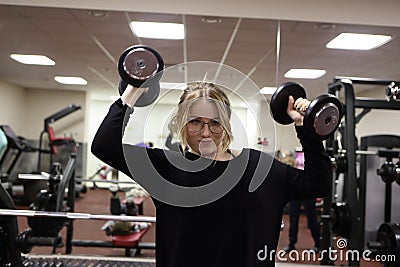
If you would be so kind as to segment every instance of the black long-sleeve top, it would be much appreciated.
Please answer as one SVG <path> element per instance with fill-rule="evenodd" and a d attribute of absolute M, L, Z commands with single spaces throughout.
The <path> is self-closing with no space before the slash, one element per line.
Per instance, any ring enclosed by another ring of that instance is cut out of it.
<path fill-rule="evenodd" d="M 209 203 L 193 207 L 185 207 L 166 203 L 153 197 L 156 208 L 156 262 L 158 267 L 236 267 L 275 266 L 274 257 L 278 242 L 284 205 L 291 200 L 323 197 L 329 193 L 331 180 L 330 161 L 321 141 L 309 139 L 305 136 L 301 127 L 296 127 L 296 132 L 304 151 L 305 159 L 304 171 L 279 162 L 269 155 L 253 149 L 244 149 L 239 156 L 229 161 L 215 161 L 206 168 L 194 173 L 177 168 L 166 156 L 166 151 L 159 149 L 145 149 L 156 171 L 165 179 L 178 185 L 189 186 L 198 186 L 207 184 L 218 178 L 229 166 L 234 166 L 245 154 L 247 163 L 244 170 L 238 173 L 240 179 L 230 191 L 218 199 Z M 135 174 L 131 175 L 132 166 L 140 165 L 138 153 L 142 153 L 144 149 L 122 143 L 123 132 L 127 121 L 124 117 L 128 108 L 119 98 L 111 107 L 95 136 L 91 149 L 93 154 L 105 163 L 135 179 Z M 271 168 L 264 175 L 263 182 L 254 192 L 250 192 L 249 187 L 255 171 L 259 172 L 262 165 L 272 161 Z M 187 160 L 197 161 L 200 156 L 187 152 L 183 155 Z M 172 155 L 184 157 L 181 153 L 169 151 Z M 160 179 L 156 177 L 146 177 L 146 179 Z"/>

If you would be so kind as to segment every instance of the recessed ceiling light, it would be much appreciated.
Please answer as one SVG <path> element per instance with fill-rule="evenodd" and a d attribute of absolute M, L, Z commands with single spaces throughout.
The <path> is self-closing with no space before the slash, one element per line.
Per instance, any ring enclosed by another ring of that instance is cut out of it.
<path fill-rule="evenodd" d="M 262 87 L 264 88 L 260 89 L 260 93 L 263 94 L 268 95 L 272 95 L 277 89 L 277 87 Z"/>
<path fill-rule="evenodd" d="M 10 57 L 16 61 L 24 64 L 37 65 L 55 65 L 55 62 L 46 56 L 42 55 L 36 55 L 18 54 L 11 54 Z"/>
<path fill-rule="evenodd" d="M 284 74 L 284 77 L 288 78 L 292 78 L 311 79 L 316 79 L 321 77 L 326 74 L 326 70 L 314 69 L 290 69 L 289 71 Z"/>
<path fill-rule="evenodd" d="M 180 40 L 185 38 L 185 29 L 183 24 L 173 23 L 146 22 L 131 21 L 130 23 L 131 29 L 136 36 L 144 38 L 163 39 L 167 39 Z"/>
<path fill-rule="evenodd" d="M 376 48 L 386 43 L 391 40 L 391 36 L 387 35 L 360 34 L 354 33 L 341 33 L 327 44 L 326 45 L 327 48 L 338 49 L 361 50 L 368 50 Z"/>
<path fill-rule="evenodd" d="M 84 79 L 80 77 L 72 77 L 60 76 L 56 76 L 54 77 L 55 81 L 56 81 L 62 84 L 75 85 L 87 85 L 87 81 Z"/>
<path fill-rule="evenodd" d="M 214 24 L 221 23 L 222 21 L 222 19 L 217 17 L 203 17 L 202 16 L 201 21 L 205 23 Z"/>
<path fill-rule="evenodd" d="M 326 30 L 335 29 L 336 27 L 336 25 L 331 23 L 319 23 L 315 24 L 315 27 L 318 29 L 322 30 Z"/>
<path fill-rule="evenodd" d="M 90 11 L 87 13 L 91 16 L 96 17 L 103 17 L 105 18 L 109 16 L 110 15 L 106 12 L 98 11 Z"/>

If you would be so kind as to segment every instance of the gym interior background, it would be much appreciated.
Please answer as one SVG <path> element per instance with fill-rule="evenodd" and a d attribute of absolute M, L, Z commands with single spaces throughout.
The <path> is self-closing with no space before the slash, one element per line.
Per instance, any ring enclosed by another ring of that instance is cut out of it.
<path fill-rule="evenodd" d="M 0 124 L 10 125 L 14 132 L 28 140 L 37 141 L 42 130 L 44 118 L 73 103 L 82 106 L 79 110 L 54 123 L 55 136 L 71 136 L 86 148 L 90 146 L 93 135 L 117 92 L 119 78 L 116 65 L 119 56 L 124 49 L 134 44 L 140 43 L 151 46 L 161 53 L 167 67 L 184 62 L 204 60 L 227 64 L 248 75 L 259 87 L 276 86 L 287 81 L 296 81 L 302 83 L 310 99 L 327 92 L 328 84 L 337 76 L 367 78 L 392 81 L 400 81 L 400 70 L 398 66 L 400 55 L 400 23 L 399 16 L 400 4 L 396 1 L 337 1 L 326 3 L 311 1 L 305 3 L 286 1 L 201 1 L 178 1 L 166 4 L 162 1 L 134 4 L 129 1 L 84 1 L 64 1 L 57 3 L 41 0 L 34 4 L 29 1 L 0 1 L 0 55 L 1 59 L 0 70 Z M 234 111 L 243 122 L 245 129 L 255 129 L 248 131 L 248 146 L 259 149 L 272 150 L 273 146 L 284 151 L 290 151 L 299 146 L 292 126 L 272 125 L 256 125 L 251 111 L 238 100 L 233 103 Z M 127 23 L 131 20 L 170 22 L 183 22 L 186 27 L 186 38 L 182 40 L 161 40 L 138 38 L 133 35 Z M 329 49 L 324 46 L 341 32 L 352 32 L 391 35 L 391 40 L 382 46 L 368 51 L 343 50 Z M 400 126 L 396 121 L 398 111 L 388 110 L 373 110 L 358 123 L 355 130 L 358 138 L 368 135 L 386 134 L 399 135 Z M 157 104 L 152 112 L 155 117 L 146 122 L 148 128 L 156 127 L 159 121 L 163 121 L 176 104 L 175 100 L 180 92 L 161 88 L 163 93 L 168 92 Z M 33 54 L 44 54 L 56 61 L 56 66 L 32 66 L 19 64 L 10 58 L 10 53 Z M 323 69 L 327 72 L 318 79 L 285 78 L 284 74 L 291 68 L 304 68 Z M 356 97 L 366 97 L 376 99 L 385 99 L 385 86 L 370 85 L 354 85 Z M 87 177 L 95 172 L 101 163 L 85 148 L 82 153 L 82 176 Z M 163 134 L 159 135 L 149 132 L 144 141 L 139 136 L 131 135 L 132 142 L 152 141 L 157 147 L 163 147 L 168 131 L 164 126 Z M 84 86 L 58 84 L 53 78 L 58 75 L 83 77 L 88 83 Z M 268 112 L 268 108 L 260 98 L 248 96 L 247 103 L 256 109 L 256 117 Z M 142 115 L 148 111 L 144 108 L 137 112 L 137 124 L 145 123 Z M 393 203 L 398 202 L 400 186 L 393 186 Z M 270 146 L 257 144 L 258 137 L 270 139 Z M 392 213 L 392 221 L 400 222 L 398 213 Z M 277 50 L 277 36 L 278 30 L 280 35 L 279 54 Z M 260 136 L 260 129 L 267 134 L 277 131 L 269 136 Z M 263 95 L 268 100 L 271 95 Z"/>

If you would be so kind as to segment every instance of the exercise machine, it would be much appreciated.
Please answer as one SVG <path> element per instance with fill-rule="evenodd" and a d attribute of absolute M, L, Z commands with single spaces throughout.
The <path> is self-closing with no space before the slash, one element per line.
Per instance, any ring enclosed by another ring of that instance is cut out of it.
<path fill-rule="evenodd" d="M 348 239 L 347 249 L 363 252 L 370 237 L 366 235 L 366 210 L 369 200 L 375 199 L 367 189 L 367 180 L 365 176 L 359 175 L 358 171 L 363 172 L 367 168 L 373 168 L 373 179 L 378 180 L 377 170 L 382 166 L 369 167 L 370 159 L 365 167 L 358 166 L 360 157 L 389 159 L 387 157 L 398 158 L 398 152 L 392 150 L 399 147 L 398 137 L 389 138 L 379 137 L 382 142 L 368 144 L 362 141 L 362 146 L 360 150 L 355 132 L 356 126 L 364 116 L 374 109 L 381 110 L 400 110 L 400 103 L 392 97 L 385 100 L 355 97 L 354 90 L 354 85 L 364 85 L 387 86 L 400 83 L 392 81 L 362 78 L 340 77 L 335 77 L 328 87 L 328 93 L 339 97 L 340 91 L 344 91 L 344 119 L 335 134 L 326 140 L 326 148 L 334 163 L 333 175 L 332 188 L 336 189 L 339 175 L 343 176 L 342 183 L 343 190 L 340 203 L 335 200 L 337 196 L 335 192 L 324 200 L 322 219 L 322 236 L 321 249 L 325 250 L 333 246 L 333 237 L 340 236 Z M 333 264 L 327 255 L 323 255 L 321 263 L 326 265 Z M 359 259 L 349 259 L 348 265 L 359 266 Z M 374 194 L 382 200 L 386 198 L 384 189 L 382 194 Z M 383 204 L 378 210 L 388 212 Z M 373 151 L 368 151 L 368 147 L 379 146 Z M 378 230 L 380 223 L 375 223 L 375 234 Z M 356 108 L 361 110 L 360 114 L 355 114 Z M 388 217 L 383 212 L 380 216 Z"/>
<path fill-rule="evenodd" d="M 11 179 L 10 175 L 14 169 L 17 163 L 20 159 L 23 153 L 38 153 L 41 149 L 35 146 L 29 141 L 23 137 L 16 135 L 12 128 L 8 125 L 0 125 L 0 129 L 4 134 L 7 141 L 7 145 L 3 154 L 0 160 L 0 175 L 2 184 L 14 198 L 21 198 L 22 203 L 26 202 L 30 203 L 39 191 L 43 188 L 45 188 L 46 184 L 42 182 L 38 181 L 21 181 L 17 179 L 13 180 Z M 44 149 L 42 152 L 46 152 Z"/>

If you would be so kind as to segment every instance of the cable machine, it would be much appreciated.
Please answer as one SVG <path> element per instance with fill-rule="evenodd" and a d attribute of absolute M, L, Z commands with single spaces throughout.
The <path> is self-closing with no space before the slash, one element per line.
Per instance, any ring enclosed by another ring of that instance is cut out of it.
<path fill-rule="evenodd" d="M 341 89 L 344 93 L 344 100 L 345 116 L 338 131 L 330 138 L 326 140 L 326 148 L 333 161 L 335 167 L 333 176 L 337 178 L 340 173 L 344 174 L 343 185 L 343 202 L 339 203 L 335 203 L 335 192 L 324 201 L 323 212 L 321 216 L 322 226 L 322 235 L 321 250 L 327 250 L 334 245 L 332 241 L 333 235 L 339 236 L 347 238 L 348 242 L 346 248 L 349 250 L 357 250 L 361 256 L 364 248 L 365 215 L 366 203 L 365 179 L 359 179 L 357 171 L 357 154 L 373 154 L 381 157 L 385 157 L 377 152 L 371 152 L 358 150 L 358 144 L 355 130 L 357 125 L 363 117 L 373 109 L 394 110 L 400 110 L 400 102 L 394 101 L 399 99 L 400 91 L 397 86 L 400 82 L 365 78 L 335 77 L 332 82 L 328 86 L 328 93 L 334 95 L 339 98 Z M 353 84 L 386 86 L 386 96 L 387 100 L 383 100 L 368 98 L 355 97 Z M 328 265 L 333 265 L 333 260 L 327 257 L 330 255 L 324 254 L 322 257 L 321 264 Z M 356 259 L 350 259 L 348 263 L 351 266 L 359 266 L 360 262 L 360 258 Z M 356 107 L 363 110 L 356 116 L 355 111 Z M 333 179 L 332 186 L 333 191 L 338 180 Z M 341 140 L 337 139 L 341 133 Z M 399 157 L 399 153 L 395 156 Z"/>

